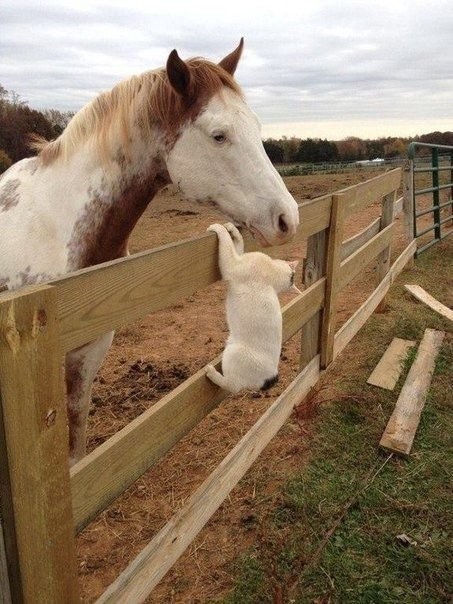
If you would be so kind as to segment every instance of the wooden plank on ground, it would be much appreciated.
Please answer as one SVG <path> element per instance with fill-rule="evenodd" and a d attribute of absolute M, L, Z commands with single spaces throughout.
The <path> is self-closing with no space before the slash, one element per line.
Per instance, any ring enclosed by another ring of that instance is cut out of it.
<path fill-rule="evenodd" d="M 12 601 L 38 604 L 79 602 L 68 462 L 67 416 L 59 350 L 55 289 L 41 284 L 23 292 L 3 294 L 0 303 L 0 481 L 2 524 L 8 561 L 8 570 Z"/>
<path fill-rule="evenodd" d="M 220 389 L 205 377 L 204 367 L 109 439 L 71 468 L 71 484 L 74 520 L 77 530 L 81 529 L 97 514 L 119 495 L 223 400 L 229 394 Z M 299 330 L 302 324 L 311 318 L 322 306 L 324 297 L 325 279 L 321 279 L 285 306 L 283 310 L 283 341 L 287 340 Z M 213 363 L 220 365 L 220 356 Z"/>
<path fill-rule="evenodd" d="M 316 356 L 284 391 L 216 468 L 204 482 L 192 495 L 184 506 L 150 542 L 110 586 L 98 600 L 97 604 L 111 603 L 124 604 L 132 602 L 139 604 L 143 601 L 190 544 L 266 446 L 275 435 L 290 415 L 295 405 L 301 402 L 320 377 L 319 356 Z"/>
<path fill-rule="evenodd" d="M 368 379 L 367 383 L 373 385 L 389 390 L 393 390 L 401 374 L 403 368 L 402 364 L 407 355 L 408 350 L 415 345 L 415 341 L 411 341 L 398 338 L 393 339 Z"/>
<path fill-rule="evenodd" d="M 342 244 L 345 207 L 344 200 L 342 195 L 333 195 L 332 204 L 331 225 L 329 229 L 326 264 L 326 290 L 321 329 L 321 368 L 324 369 L 333 361 L 333 354 L 335 330 L 335 324 L 339 277 L 341 248 Z"/>
<path fill-rule="evenodd" d="M 425 402 L 434 370 L 436 357 L 441 347 L 445 333 L 431 329 L 426 329 L 415 359 L 410 369 L 393 411 L 380 442 L 380 446 L 392 452 L 409 455 Z"/>
<path fill-rule="evenodd" d="M 421 286 L 414 284 L 407 284 L 403 287 L 408 291 L 417 299 L 425 304 L 442 316 L 453 322 L 453 310 L 449 308 L 440 302 L 423 289 Z"/>

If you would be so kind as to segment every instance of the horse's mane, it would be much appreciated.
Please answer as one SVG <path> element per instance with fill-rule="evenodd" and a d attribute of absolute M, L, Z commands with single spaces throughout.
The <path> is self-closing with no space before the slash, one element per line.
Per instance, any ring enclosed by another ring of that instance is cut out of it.
<path fill-rule="evenodd" d="M 100 155 L 106 157 L 109 133 L 119 130 L 126 154 L 131 133 L 131 125 L 135 118 L 140 127 L 150 132 L 153 126 L 158 124 L 170 140 L 176 136 L 178 131 L 185 122 L 195 118 L 203 107 L 215 93 L 226 87 L 242 95 L 240 87 L 231 75 L 220 66 L 200 58 L 194 58 L 186 61 L 191 73 L 192 94 L 189 102 L 181 98 L 170 85 L 165 69 L 149 71 L 121 82 L 108 92 L 104 92 L 80 110 L 71 120 L 64 131 L 57 139 L 50 141 L 38 136 L 32 136 L 30 147 L 37 151 L 44 164 L 48 164 L 60 157 L 68 157 L 79 144 L 92 138 Z"/>

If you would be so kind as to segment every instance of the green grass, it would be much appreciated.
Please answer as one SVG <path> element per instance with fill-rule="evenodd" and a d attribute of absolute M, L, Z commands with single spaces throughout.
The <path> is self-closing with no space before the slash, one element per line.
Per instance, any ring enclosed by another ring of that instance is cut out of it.
<path fill-rule="evenodd" d="M 404 283 L 418 283 L 441 300 L 445 300 L 453 286 L 451 273 L 453 242 L 448 241 L 421 256 L 415 268 L 403 275 L 388 295 L 388 312 L 372 317 L 354 341 L 343 353 L 343 358 L 325 379 L 335 380 L 336 397 L 319 405 L 309 449 L 311 459 L 299 474 L 289 477 L 277 506 L 263 515 L 260 538 L 253 548 L 239 559 L 231 571 L 237 580 L 228 597 L 218 601 L 224 604 L 254 604 L 270 602 L 319 603 L 449 603 L 453 595 L 451 533 L 451 496 L 453 416 L 451 412 L 453 377 L 453 336 L 448 335 L 437 359 L 434 376 L 410 457 L 405 459 L 380 451 L 378 444 L 417 349 L 410 350 L 395 392 L 389 392 L 366 384 L 367 378 L 393 337 L 399 337 L 420 340 L 426 327 L 449 330 L 447 322 L 409 296 L 402 287 Z M 401 534 L 407 534 L 417 545 L 403 545 L 396 537 Z"/>

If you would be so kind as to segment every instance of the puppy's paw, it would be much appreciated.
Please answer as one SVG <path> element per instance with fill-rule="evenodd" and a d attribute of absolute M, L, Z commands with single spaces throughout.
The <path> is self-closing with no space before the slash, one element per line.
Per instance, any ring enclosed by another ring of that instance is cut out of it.
<path fill-rule="evenodd" d="M 207 226 L 207 232 L 213 232 L 218 234 L 223 229 L 222 225 L 218 223 L 213 223 L 215 224 L 211 224 L 208 228 Z"/>
<path fill-rule="evenodd" d="M 242 240 L 242 236 L 238 229 L 233 223 L 229 222 L 224 225 L 224 226 L 229 233 L 234 242 L 241 242 Z"/>
<path fill-rule="evenodd" d="M 218 372 L 212 364 L 208 364 L 206 367 L 205 374 L 208 378 L 210 378 L 215 374 Z"/>

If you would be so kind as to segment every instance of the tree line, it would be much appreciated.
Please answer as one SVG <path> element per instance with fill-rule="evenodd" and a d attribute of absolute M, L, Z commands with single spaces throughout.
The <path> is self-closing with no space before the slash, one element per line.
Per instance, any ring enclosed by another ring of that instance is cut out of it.
<path fill-rule="evenodd" d="M 366 140 L 352 136 L 340 141 L 330 141 L 326 139 L 312 138 L 303 139 L 284 136 L 280 139 L 269 138 L 263 141 L 266 153 L 274 164 L 297 163 L 327 163 L 369 160 L 380 158 L 387 159 L 406 155 L 408 145 L 412 140 L 453 146 L 453 132 L 433 132 L 412 138 L 390 137 Z M 69 111 L 64 112 L 54 109 L 49 109 L 42 111 L 30 108 L 27 101 L 21 99 L 15 91 L 8 91 L 0 83 L 0 174 L 13 163 L 32 154 L 29 147 L 30 134 L 34 133 L 52 140 L 60 135 L 74 114 Z"/>
<path fill-rule="evenodd" d="M 0 83 L 0 173 L 7 169 L 11 164 L 32 154 L 29 147 L 29 138 L 32 133 L 40 135 L 48 139 L 56 138 L 62 133 L 67 124 L 74 114 L 73 112 L 63 112 L 53 109 L 39 111 L 29 107 L 27 101 L 23 100 L 15 91 L 8 91 Z"/>
<path fill-rule="evenodd" d="M 273 163 L 277 164 L 294 163 L 329 163 L 379 159 L 388 159 L 406 156 L 409 143 L 416 140 L 427 143 L 453 146 L 453 132 L 433 132 L 411 138 L 395 137 L 384 137 L 376 139 L 363 139 L 352 136 L 339 141 L 330 141 L 326 139 L 312 138 L 302 139 L 294 137 L 289 138 L 284 136 L 280 139 L 269 138 L 263 141 L 266 152 Z"/>

